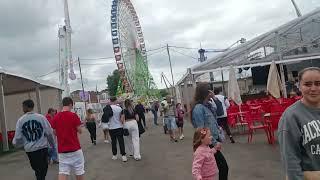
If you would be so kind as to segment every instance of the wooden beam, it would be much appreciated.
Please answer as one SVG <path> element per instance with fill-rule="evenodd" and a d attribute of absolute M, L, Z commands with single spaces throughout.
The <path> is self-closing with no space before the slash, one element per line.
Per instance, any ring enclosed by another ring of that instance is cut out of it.
<path fill-rule="evenodd" d="M 4 96 L 3 79 L 3 74 L 0 74 L 0 120 L 2 136 L 3 147 L 3 151 L 9 151 L 8 135 L 7 132 L 7 125 L 5 113 L 5 101 Z"/>

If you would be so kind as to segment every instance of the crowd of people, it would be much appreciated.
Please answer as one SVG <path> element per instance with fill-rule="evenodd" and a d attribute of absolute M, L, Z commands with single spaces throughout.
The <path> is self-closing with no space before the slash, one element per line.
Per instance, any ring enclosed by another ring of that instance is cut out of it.
<path fill-rule="evenodd" d="M 84 179 L 84 158 L 78 137 L 82 132 L 82 127 L 84 124 L 90 135 L 91 144 L 96 145 L 97 141 L 97 125 L 103 129 L 105 143 L 111 143 L 112 149 L 112 160 L 118 160 L 118 146 L 120 149 L 121 160 L 124 162 L 128 161 L 127 155 L 137 161 L 142 159 L 140 151 L 140 136 L 144 133 L 146 128 L 145 115 L 146 108 L 138 101 L 135 107 L 132 100 L 127 99 L 120 105 L 116 97 L 110 97 L 110 103 L 103 108 L 103 114 L 100 120 L 96 118 L 95 113 L 92 109 L 87 109 L 84 121 L 81 121 L 77 114 L 73 112 L 74 101 L 70 98 L 66 97 L 62 100 L 63 108 L 59 113 L 56 109 L 50 108 L 45 116 L 37 113 L 33 112 L 34 104 L 33 100 L 27 100 L 23 102 L 23 110 L 25 114 L 18 120 L 13 144 L 18 147 L 23 146 L 28 155 L 31 166 L 35 173 L 37 180 L 41 180 L 45 179 L 49 163 L 59 164 L 59 180 L 65 180 L 73 171 L 77 180 Z M 164 125 L 169 133 L 170 141 L 174 142 L 178 142 L 178 135 L 180 140 L 184 139 L 183 131 L 185 111 L 180 103 L 174 103 L 173 97 L 167 96 L 164 102 L 161 102 L 161 107 L 158 101 L 153 102 L 150 109 L 153 115 L 154 126 L 158 126 L 158 110 L 163 115 Z"/>
<path fill-rule="evenodd" d="M 103 114 L 100 120 L 96 118 L 95 113 L 92 109 L 87 109 L 84 121 L 81 121 L 79 117 L 73 110 L 74 101 L 69 97 L 65 97 L 62 101 L 63 107 L 59 113 L 56 109 L 50 108 L 45 116 L 34 112 L 34 103 L 31 99 L 26 100 L 22 103 L 22 107 L 24 114 L 17 122 L 15 136 L 12 143 L 17 147 L 24 147 L 37 180 L 45 180 L 49 163 L 59 164 L 59 180 L 65 180 L 72 172 L 76 175 L 76 179 L 80 180 L 84 179 L 84 157 L 79 141 L 78 134 L 82 134 L 82 126 L 85 126 L 89 133 L 92 144 L 96 146 L 97 140 L 97 125 L 103 129 L 105 143 L 111 143 L 112 149 L 112 159 L 117 161 L 117 143 L 119 144 L 120 152 L 123 162 L 128 161 L 127 154 L 132 157 L 137 161 L 141 160 L 140 147 L 140 137 L 145 131 L 146 126 L 145 117 L 145 109 L 141 102 L 138 102 L 135 108 L 131 99 L 127 99 L 120 105 L 116 97 L 110 97 L 110 103 L 103 108 Z M 154 124 L 158 126 L 157 119 L 157 113 L 159 108 L 157 102 L 155 101 L 151 110 L 155 113 L 154 118 Z"/>
<path fill-rule="evenodd" d="M 154 126 L 158 126 L 158 110 L 164 117 L 164 126 L 169 133 L 170 142 L 177 142 L 184 139 L 183 131 L 185 114 L 189 114 L 192 124 L 195 129 L 193 140 L 193 152 L 192 175 L 195 180 L 227 180 L 229 169 L 228 164 L 222 152 L 222 147 L 225 140 L 224 129 L 229 137 L 231 143 L 235 143 L 227 122 L 227 109 L 230 105 L 228 99 L 222 95 L 220 89 L 211 90 L 208 83 L 198 83 L 195 91 L 194 100 L 190 111 L 186 112 L 180 103 L 175 103 L 172 97 L 168 96 L 160 103 L 154 100 L 150 109 L 153 115 Z M 48 166 L 50 162 L 59 164 L 59 180 L 65 180 L 73 172 L 78 180 L 84 179 L 84 157 L 77 134 L 82 133 L 82 123 L 77 114 L 73 112 L 73 100 L 66 96 L 62 101 L 63 107 L 61 111 L 50 108 L 46 116 L 33 112 L 34 104 L 33 100 L 26 100 L 21 104 L 24 114 L 17 122 L 13 144 L 17 147 L 24 147 L 37 180 L 44 180 L 47 174 Z M 320 67 L 311 67 L 303 70 L 299 73 L 299 89 L 302 94 L 302 98 L 287 109 L 283 114 L 279 123 L 278 136 L 281 154 L 287 178 L 291 180 L 310 179 L 320 179 L 320 166 L 319 162 L 320 146 Z M 117 161 L 118 155 L 117 143 L 119 145 L 122 162 L 128 161 L 127 154 L 137 161 L 141 160 L 140 136 L 145 132 L 146 126 L 145 108 L 140 101 L 135 107 L 132 100 L 126 99 L 121 106 L 116 97 L 112 97 L 109 104 L 104 107 L 101 121 L 96 118 L 92 109 L 88 109 L 85 120 L 85 125 L 89 132 L 92 144 L 97 145 L 97 123 L 103 130 L 105 143 L 111 142 L 112 150 L 112 159 Z"/>
<path fill-rule="evenodd" d="M 313 180 L 320 179 L 320 163 L 319 159 L 320 151 L 320 69 L 319 67 L 310 67 L 302 70 L 298 76 L 298 86 L 303 98 L 298 101 L 285 110 L 279 122 L 278 134 L 278 138 L 282 160 L 285 170 L 287 180 L 303 180 L 301 179 Z M 192 111 L 192 123 L 196 129 L 193 140 L 194 156 L 192 167 L 192 173 L 195 180 L 223 180 L 228 178 L 228 165 L 221 151 L 222 143 L 224 138 L 219 125 L 223 126 L 229 136 L 231 143 L 235 142 L 225 122 L 225 115 L 218 115 L 219 109 L 214 98 L 217 98 L 228 106 L 226 101 L 219 94 L 218 90 L 211 92 L 207 83 L 199 83 L 196 88 L 194 103 Z"/>

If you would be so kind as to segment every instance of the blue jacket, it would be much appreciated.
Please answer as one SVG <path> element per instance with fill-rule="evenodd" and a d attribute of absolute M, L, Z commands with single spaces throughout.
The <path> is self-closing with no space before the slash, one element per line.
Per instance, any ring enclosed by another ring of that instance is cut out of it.
<path fill-rule="evenodd" d="M 192 113 L 192 123 L 195 129 L 196 128 L 209 128 L 213 137 L 212 140 L 212 144 L 215 145 L 219 140 L 219 132 L 220 132 L 216 116 L 214 107 L 210 104 L 202 105 L 204 104 L 198 104 L 193 108 Z"/>

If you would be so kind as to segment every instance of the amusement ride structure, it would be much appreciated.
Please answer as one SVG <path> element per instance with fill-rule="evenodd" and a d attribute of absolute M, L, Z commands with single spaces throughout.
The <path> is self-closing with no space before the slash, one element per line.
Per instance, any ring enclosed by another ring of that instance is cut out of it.
<path fill-rule="evenodd" d="M 132 93 L 136 96 L 148 96 L 152 95 L 150 90 L 156 89 L 156 87 L 148 67 L 147 54 L 146 47 L 144 39 L 140 22 L 136 12 L 130 0 L 113 0 L 111 10 L 111 33 L 114 53 L 116 62 L 120 75 L 120 79 L 118 87 L 118 94 L 127 93 Z"/>
<path fill-rule="evenodd" d="M 68 6 L 68 1 L 64 0 L 64 7 L 65 21 L 65 25 L 61 27 L 59 27 L 58 35 L 59 41 L 59 77 L 60 85 L 64 90 L 62 96 L 63 97 L 69 96 L 70 94 L 70 88 L 69 84 L 68 79 L 75 80 L 76 78 L 74 71 L 72 56 L 71 43 L 71 37 L 72 29 L 71 29 L 69 13 Z"/>

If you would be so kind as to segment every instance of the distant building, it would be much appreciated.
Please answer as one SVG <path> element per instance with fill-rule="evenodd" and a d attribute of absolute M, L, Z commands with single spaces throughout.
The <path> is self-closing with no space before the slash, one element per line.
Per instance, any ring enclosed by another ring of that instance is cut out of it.
<path fill-rule="evenodd" d="M 109 99 L 109 94 L 107 89 L 103 90 L 99 92 L 93 91 L 89 91 L 89 100 L 86 102 L 93 103 L 98 103 L 98 101 L 103 100 Z M 71 97 L 74 101 L 75 102 L 80 102 L 82 101 L 80 97 L 80 92 L 83 90 L 76 90 L 71 93 Z"/>

